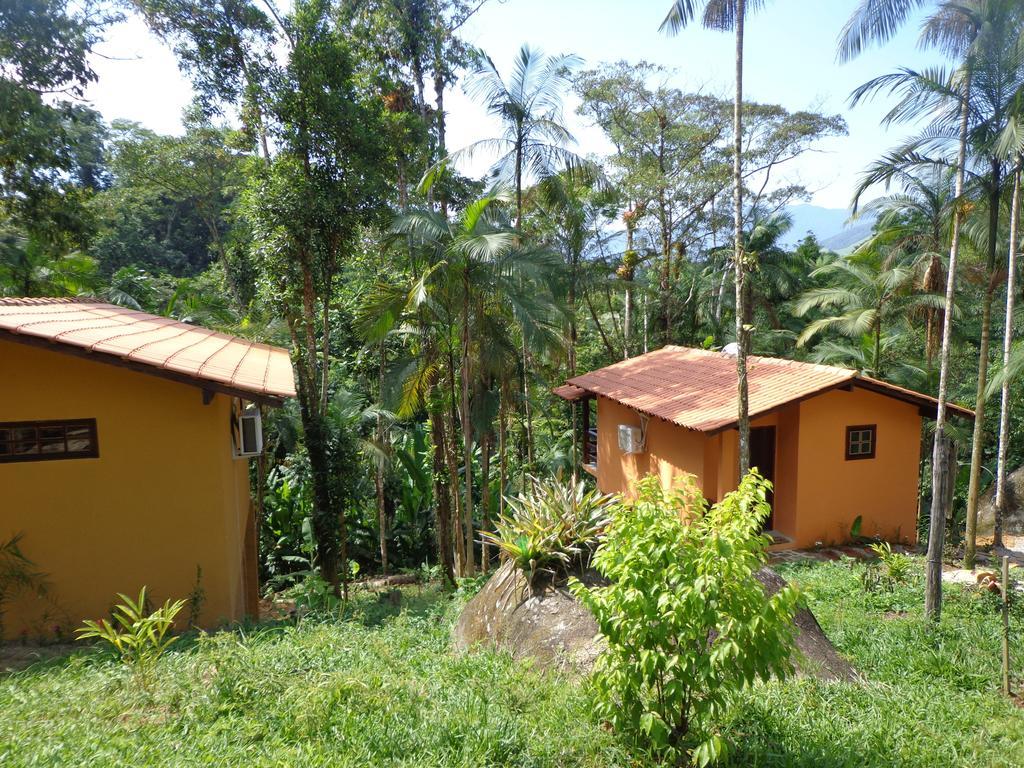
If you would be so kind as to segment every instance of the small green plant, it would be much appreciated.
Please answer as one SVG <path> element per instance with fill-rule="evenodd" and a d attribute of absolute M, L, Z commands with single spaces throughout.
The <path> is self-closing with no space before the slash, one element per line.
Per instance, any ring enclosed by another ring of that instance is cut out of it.
<path fill-rule="evenodd" d="M 332 585 L 321 576 L 318 570 L 313 569 L 293 575 L 295 578 L 292 586 L 282 592 L 283 597 L 294 600 L 296 609 L 299 615 L 337 613 L 342 606 L 342 598 L 337 595 Z"/>
<path fill-rule="evenodd" d="M 167 601 L 155 611 L 147 613 L 146 587 L 142 587 L 136 601 L 123 594 L 118 594 L 121 603 L 114 607 L 111 620 L 103 619 L 99 621 L 87 620 L 76 631 L 79 640 L 98 639 L 108 644 L 119 656 L 122 661 L 144 676 L 177 638 L 171 634 L 176 616 L 185 605 L 185 600 Z"/>
<path fill-rule="evenodd" d="M 877 542 L 868 546 L 877 556 L 877 560 L 866 564 L 861 576 L 862 584 L 867 592 L 877 592 L 883 590 L 889 592 L 894 591 L 897 587 L 905 585 L 909 581 L 911 570 L 911 562 L 909 558 L 902 554 L 892 551 L 891 545 L 887 542 Z"/>
<path fill-rule="evenodd" d="M 761 522 L 768 516 L 767 482 L 751 472 L 735 491 L 710 509 L 694 487 L 668 493 L 655 477 L 648 477 L 639 484 L 637 501 L 616 507 L 610 527 L 594 558 L 594 565 L 611 584 L 588 589 L 574 579 L 569 586 L 594 615 L 608 646 L 597 661 L 593 682 L 601 715 L 617 730 L 628 735 L 666 761 L 679 762 L 687 757 L 701 767 L 721 759 L 727 748 L 717 729 L 729 705 L 744 688 L 775 675 L 783 678 L 793 670 L 790 658 L 795 632 L 793 617 L 800 600 L 798 592 L 788 585 L 769 597 L 754 574 L 765 564 L 768 539 L 760 533 Z"/>
<path fill-rule="evenodd" d="M 7 605 L 20 593 L 31 592 L 42 598 L 48 597 L 50 585 L 45 574 L 37 570 L 35 563 L 22 553 L 20 546 L 24 533 L 17 533 L 8 540 L 0 542 L 0 638 L 4 637 L 4 618 Z"/>
<path fill-rule="evenodd" d="M 541 480 L 530 476 L 527 490 L 515 498 L 506 499 L 509 512 L 497 520 L 494 532 L 482 531 L 481 536 L 514 562 L 526 575 L 531 585 L 539 572 L 555 573 L 567 571 L 574 566 L 587 566 L 599 536 L 610 523 L 609 513 L 614 499 L 595 490 L 588 490 L 584 482 L 566 483 L 556 478 Z"/>

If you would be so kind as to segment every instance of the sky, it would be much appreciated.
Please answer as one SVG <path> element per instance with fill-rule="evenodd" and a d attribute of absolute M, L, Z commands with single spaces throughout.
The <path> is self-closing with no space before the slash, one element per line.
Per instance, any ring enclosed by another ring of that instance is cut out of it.
<path fill-rule="evenodd" d="M 861 0 L 771 0 L 747 21 L 745 53 L 745 99 L 780 104 L 790 110 L 810 109 L 844 115 L 850 134 L 818 143 L 817 151 L 795 161 L 783 179 L 804 184 L 812 193 L 811 203 L 830 208 L 847 208 L 859 174 L 873 159 L 902 140 L 909 130 L 898 126 L 887 130 L 879 125 L 889 102 L 883 98 L 850 110 L 847 101 L 852 90 L 869 79 L 904 66 L 916 68 L 941 62 L 936 54 L 917 50 L 918 21 L 913 22 L 885 46 L 872 48 L 849 64 L 835 62 L 836 40 L 847 17 Z M 547 53 L 573 53 L 584 58 L 586 68 L 607 61 L 649 61 L 671 69 L 670 85 L 732 98 L 734 42 L 731 34 L 703 30 L 696 24 L 672 38 L 657 32 L 669 4 L 668 0 L 490 0 L 464 28 L 464 38 L 488 53 L 503 74 L 524 42 Z M 99 77 L 86 96 L 108 121 L 128 118 L 161 133 L 180 133 L 182 112 L 192 97 L 191 85 L 179 72 L 173 54 L 135 18 L 113 27 L 92 61 Z M 497 133 L 495 122 L 457 87 L 446 98 L 449 149 L 454 150 Z M 565 119 L 577 139 L 576 151 L 582 154 L 602 154 L 610 148 L 601 131 L 575 113 L 576 101 L 567 100 Z"/>

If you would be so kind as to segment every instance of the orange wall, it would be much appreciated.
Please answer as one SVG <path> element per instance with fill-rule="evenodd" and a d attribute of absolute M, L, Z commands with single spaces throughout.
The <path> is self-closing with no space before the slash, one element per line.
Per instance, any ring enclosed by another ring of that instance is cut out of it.
<path fill-rule="evenodd" d="M 118 592 L 133 595 L 146 584 L 152 603 L 187 597 L 195 582 L 197 565 L 201 567 L 205 601 L 199 623 L 208 626 L 244 617 L 247 580 L 255 578 L 255 562 L 244 554 L 249 505 L 247 461 L 233 459 L 230 431 L 231 399 L 219 394 L 206 406 L 198 388 L 52 351 L 0 341 L 0 421 L 96 418 L 100 458 L 0 464 L 0 541 L 22 531 L 22 550 L 50 579 L 54 606 L 45 606 L 36 598 L 20 597 L 5 616 L 5 634 L 14 638 L 24 630 L 32 637 L 50 633 L 55 624 L 66 630 L 80 626 L 82 619 L 107 616 Z"/>
<path fill-rule="evenodd" d="M 681 471 L 700 478 L 704 477 L 705 436 L 701 433 L 683 429 L 659 419 L 649 419 L 647 424 L 646 451 L 640 454 L 625 454 L 618 448 L 618 424 L 641 427 L 640 414 L 620 404 L 598 396 L 597 410 L 598 440 L 598 485 L 603 492 L 629 495 L 638 480 L 649 474 L 657 474 L 666 488 L 672 487 Z"/>
<path fill-rule="evenodd" d="M 793 404 L 773 413 L 751 420 L 752 428 L 774 426 L 776 430 L 776 448 L 774 482 L 774 512 L 772 528 L 791 537 L 796 528 L 797 503 L 800 405 Z M 733 429 L 708 437 L 708 443 L 718 445 L 718 472 L 714 495 L 709 497 L 718 501 L 738 486 L 738 432 Z"/>
<path fill-rule="evenodd" d="M 798 498 L 799 514 L 796 539 L 797 546 L 813 546 L 816 542 L 839 543 L 848 539 L 851 524 L 858 515 L 862 516 L 862 535 L 879 536 L 891 541 L 916 542 L 916 528 L 921 430 L 921 418 L 917 406 L 858 388 L 848 391 L 836 390 L 800 403 L 800 445 Z M 845 459 L 846 426 L 877 424 L 876 456 L 872 459 L 849 461 Z"/>
<path fill-rule="evenodd" d="M 792 539 L 790 546 L 800 547 L 847 542 L 854 518 L 862 516 L 862 534 L 913 543 L 916 533 L 921 418 L 915 405 L 856 388 L 848 393 L 838 390 L 794 404 L 752 421 L 752 427 L 776 426 L 776 445 L 774 529 Z M 708 436 L 655 419 L 649 419 L 645 454 L 625 455 L 618 448 L 617 425 L 641 426 L 640 414 L 601 396 L 598 400 L 598 485 L 603 492 L 630 494 L 637 480 L 653 472 L 668 488 L 683 471 L 695 475 L 706 498 L 718 501 L 737 486 L 738 433 L 734 429 Z M 877 423 L 877 453 L 875 459 L 854 461 L 845 460 L 846 426 Z"/>

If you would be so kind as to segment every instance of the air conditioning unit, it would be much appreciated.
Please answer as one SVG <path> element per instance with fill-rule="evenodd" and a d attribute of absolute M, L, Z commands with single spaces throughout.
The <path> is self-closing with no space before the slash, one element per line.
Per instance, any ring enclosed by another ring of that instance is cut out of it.
<path fill-rule="evenodd" d="M 262 419 L 259 409 L 253 406 L 249 406 L 238 416 L 238 426 L 236 437 L 235 456 L 240 457 L 249 457 L 262 455 L 263 449 Z"/>
<path fill-rule="evenodd" d="M 624 453 L 629 454 L 636 454 L 643 453 L 644 449 L 644 437 L 643 430 L 639 427 L 627 425 L 618 425 L 618 442 L 620 450 Z"/>

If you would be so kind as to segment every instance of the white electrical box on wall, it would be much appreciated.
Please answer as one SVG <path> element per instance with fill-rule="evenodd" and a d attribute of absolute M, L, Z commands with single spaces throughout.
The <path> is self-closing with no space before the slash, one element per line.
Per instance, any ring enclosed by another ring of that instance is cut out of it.
<path fill-rule="evenodd" d="M 644 439 L 643 430 L 639 427 L 627 425 L 618 425 L 618 442 L 620 450 L 624 453 L 629 454 L 638 454 L 644 452 Z"/>
<path fill-rule="evenodd" d="M 258 408 L 251 406 L 242 411 L 237 418 L 237 425 L 235 437 L 235 456 L 238 458 L 258 456 L 263 453 L 263 439 L 261 414 Z"/>

